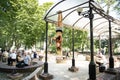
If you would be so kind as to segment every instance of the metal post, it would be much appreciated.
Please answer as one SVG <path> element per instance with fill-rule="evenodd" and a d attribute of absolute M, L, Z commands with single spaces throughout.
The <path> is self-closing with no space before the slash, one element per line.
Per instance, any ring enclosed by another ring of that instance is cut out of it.
<path fill-rule="evenodd" d="M 109 55 L 110 53 L 109 61 L 109 67 L 105 72 L 109 74 L 117 74 L 118 72 L 118 71 L 114 69 L 114 60 L 112 52 L 112 39 L 111 35 L 112 37 L 111 28 L 111 19 L 108 19 L 109 23 Z"/>
<path fill-rule="evenodd" d="M 48 21 L 46 21 L 46 44 L 45 57 L 44 69 L 44 73 L 39 76 L 41 78 L 43 79 L 41 80 L 49 80 L 53 78 L 53 75 L 50 75 L 48 72 L 48 68 L 47 55 L 47 46 L 48 34 Z"/>
<path fill-rule="evenodd" d="M 73 56 L 72 59 L 72 66 L 75 67 L 75 63 L 74 54 L 74 29 L 72 29 L 72 44 L 73 42 L 72 47 Z"/>
<path fill-rule="evenodd" d="M 94 49 L 93 36 L 93 18 L 94 16 L 92 12 L 92 7 L 90 6 L 91 2 L 92 1 L 94 0 L 89 0 L 89 12 L 90 26 L 90 40 L 91 46 L 90 44 L 91 54 L 91 60 L 89 66 L 89 80 L 96 80 L 96 66 L 94 60 Z"/>
<path fill-rule="evenodd" d="M 45 54 L 45 58 L 44 69 L 44 73 L 48 73 L 48 68 L 47 55 L 47 40 L 48 36 L 47 38 L 48 34 L 48 22 L 46 20 L 46 47 Z"/>
<path fill-rule="evenodd" d="M 72 65 L 70 69 L 69 67 L 69 71 L 75 72 L 79 70 L 77 69 L 79 68 L 75 67 L 75 63 L 74 52 L 74 29 L 72 29 L 72 44 L 73 42 L 72 46 L 72 50 L 73 54 L 72 59 Z"/>
<path fill-rule="evenodd" d="M 111 38 L 112 40 L 111 35 L 111 21 L 109 19 L 109 51 L 110 55 L 109 60 L 109 68 L 114 68 L 114 61 L 112 51 L 112 42 Z"/>

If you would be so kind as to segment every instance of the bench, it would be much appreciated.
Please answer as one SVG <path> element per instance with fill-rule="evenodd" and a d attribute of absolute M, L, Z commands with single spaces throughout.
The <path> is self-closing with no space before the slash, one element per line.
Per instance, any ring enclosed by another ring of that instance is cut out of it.
<path fill-rule="evenodd" d="M 42 72 L 43 68 L 44 67 L 38 67 L 37 69 L 28 76 L 21 80 L 38 80 L 38 75 Z"/>
<path fill-rule="evenodd" d="M 43 62 L 39 61 L 41 62 L 33 62 L 33 64 L 29 66 L 26 66 L 22 68 L 18 68 L 14 66 L 9 66 L 4 63 L 0 62 L 0 70 L 1 72 L 5 72 L 9 73 L 13 72 L 14 69 L 15 71 L 21 73 L 28 72 L 32 72 L 37 68 L 43 66 Z"/>

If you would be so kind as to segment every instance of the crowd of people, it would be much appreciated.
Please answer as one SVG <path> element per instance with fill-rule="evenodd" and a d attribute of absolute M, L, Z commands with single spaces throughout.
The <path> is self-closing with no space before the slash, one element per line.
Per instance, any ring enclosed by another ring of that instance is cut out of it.
<path fill-rule="evenodd" d="M 37 52 L 36 51 L 32 51 L 18 50 L 10 50 L 12 51 L 7 50 L 9 51 L 5 50 L 0 52 L 0 57 L 1 61 L 6 61 L 7 63 L 7 65 L 14 65 L 12 64 L 16 63 L 16 67 L 22 67 L 31 65 L 31 60 L 35 58 L 39 58 L 39 56 Z"/>

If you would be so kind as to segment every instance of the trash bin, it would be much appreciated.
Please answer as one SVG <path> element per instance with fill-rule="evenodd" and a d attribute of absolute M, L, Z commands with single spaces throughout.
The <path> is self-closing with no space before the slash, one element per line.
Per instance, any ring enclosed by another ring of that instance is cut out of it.
<path fill-rule="evenodd" d="M 105 65 L 100 65 L 99 68 L 99 72 L 104 72 L 106 68 Z"/>

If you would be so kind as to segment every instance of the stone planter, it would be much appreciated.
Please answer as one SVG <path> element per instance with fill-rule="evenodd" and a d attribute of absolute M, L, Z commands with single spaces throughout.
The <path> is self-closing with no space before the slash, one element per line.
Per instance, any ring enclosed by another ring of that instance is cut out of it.
<path fill-rule="evenodd" d="M 56 57 L 56 63 L 62 63 L 66 61 L 67 60 L 63 57 Z"/>
<path fill-rule="evenodd" d="M 41 60 L 42 62 L 43 57 L 41 54 L 39 57 L 40 62 Z"/>
<path fill-rule="evenodd" d="M 90 56 L 88 55 L 86 55 L 86 61 L 90 61 Z"/>

